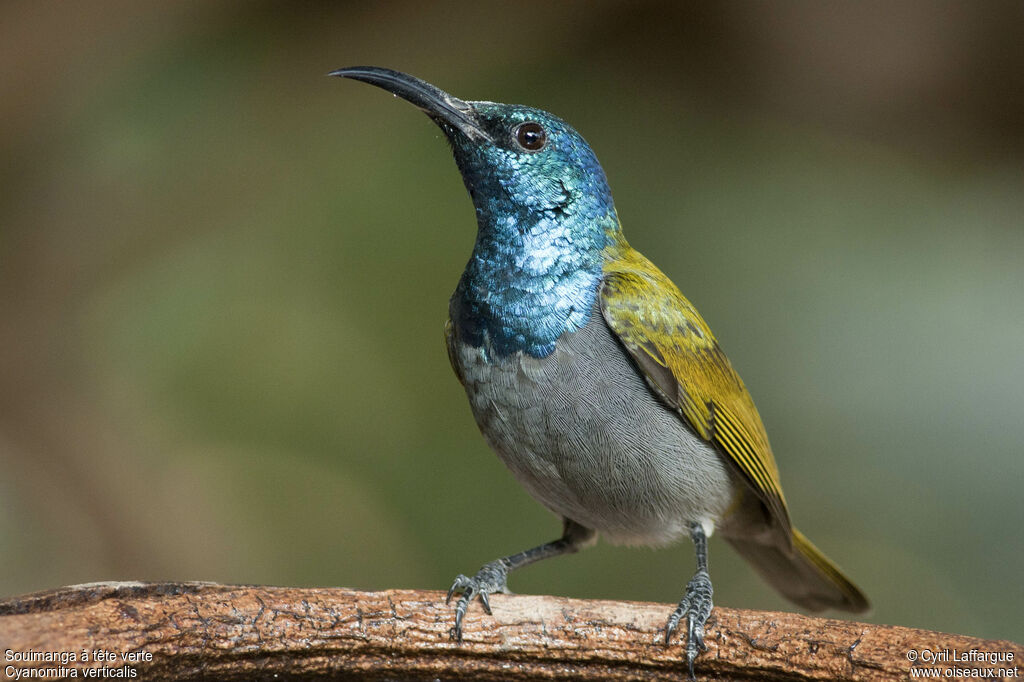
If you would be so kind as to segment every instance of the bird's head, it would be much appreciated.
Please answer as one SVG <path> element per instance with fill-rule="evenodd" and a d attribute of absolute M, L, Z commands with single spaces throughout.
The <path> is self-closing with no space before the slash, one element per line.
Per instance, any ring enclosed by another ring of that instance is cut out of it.
<path fill-rule="evenodd" d="M 522 232 L 541 222 L 572 222 L 606 229 L 617 224 L 612 199 L 605 175 L 590 147 L 574 129 L 556 116 L 541 110 L 520 105 L 460 100 L 428 83 L 404 73 L 378 67 L 351 67 L 334 71 L 331 75 L 355 79 L 380 87 L 417 106 L 439 125 L 451 143 L 456 161 L 479 214 L 481 227 L 506 222 Z"/>

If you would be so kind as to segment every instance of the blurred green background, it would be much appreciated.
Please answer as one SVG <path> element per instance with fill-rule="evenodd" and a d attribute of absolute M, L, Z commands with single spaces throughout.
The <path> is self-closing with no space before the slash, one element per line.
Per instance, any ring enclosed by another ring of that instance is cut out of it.
<path fill-rule="evenodd" d="M 861 584 L 876 605 L 869 620 L 1021 640 L 1024 400 L 1024 6 L 1018 2 L 500 3 L 39 2 L 4 2 L 0 18 L 0 596 L 110 578 L 191 580 L 319 586 L 446 588 L 455 574 L 556 536 L 560 523 L 525 494 L 481 440 L 442 346 L 447 301 L 474 242 L 474 212 L 439 130 L 414 108 L 365 85 L 324 77 L 334 67 L 371 63 L 409 71 L 461 97 L 526 103 L 556 112 L 582 130 L 604 163 L 631 244 L 652 257 L 699 307 L 745 379 L 768 426 L 796 523 Z M 516 592 L 675 602 L 692 572 L 692 548 L 686 544 L 658 551 L 607 546 L 526 569 L 511 581 Z M 790 609 L 723 542 L 713 539 L 711 561 L 720 606 Z"/>

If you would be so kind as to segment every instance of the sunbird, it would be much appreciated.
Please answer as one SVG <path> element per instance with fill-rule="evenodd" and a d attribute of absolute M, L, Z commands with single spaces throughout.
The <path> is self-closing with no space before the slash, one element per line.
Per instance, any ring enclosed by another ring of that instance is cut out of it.
<path fill-rule="evenodd" d="M 487 563 L 472 576 L 457 575 L 446 598 L 458 594 L 451 637 L 460 642 L 466 609 L 476 597 L 490 615 L 489 595 L 506 591 L 509 572 L 540 560 L 574 552 L 596 541 L 599 532 L 613 543 L 662 546 L 689 535 L 695 547 L 697 570 L 664 628 L 666 646 L 682 620 L 686 620 L 686 656 L 691 679 L 713 605 L 706 541 L 716 529 L 779 593 L 811 612 L 830 608 L 863 613 L 869 606 L 866 596 L 792 524 L 765 429 L 749 393 L 700 314 L 666 275 L 625 241 L 605 173 L 583 137 L 562 119 L 534 107 L 481 101 L 463 101 L 416 77 L 385 68 L 358 65 L 330 73 L 375 85 L 419 107 L 443 130 L 476 210 L 477 234 L 471 257 L 450 300 L 445 332 L 449 360 L 467 395 L 475 419 L 487 443 L 533 497 L 564 520 L 561 538 Z"/>

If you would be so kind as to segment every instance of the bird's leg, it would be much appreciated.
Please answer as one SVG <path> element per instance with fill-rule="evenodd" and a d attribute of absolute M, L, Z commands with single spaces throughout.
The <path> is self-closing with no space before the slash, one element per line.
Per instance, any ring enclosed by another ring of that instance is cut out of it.
<path fill-rule="evenodd" d="M 452 596 L 457 592 L 461 592 L 455 610 L 455 624 L 450 631 L 450 638 L 462 642 L 462 622 L 469 604 L 475 597 L 479 597 L 486 613 L 490 615 L 489 595 L 493 593 L 508 593 L 507 580 L 509 572 L 544 559 L 576 552 L 596 538 L 596 531 L 585 527 L 565 518 L 562 536 L 558 539 L 519 553 L 501 558 L 486 564 L 471 578 L 461 574 L 456 577 L 447 594 L 446 603 L 450 603 Z"/>
<path fill-rule="evenodd" d="M 686 649 L 690 680 L 694 679 L 694 661 L 699 653 L 707 650 L 704 640 L 704 627 L 713 607 L 713 590 L 707 567 L 707 537 L 701 524 L 694 522 L 691 526 L 691 537 L 696 548 L 697 570 L 687 586 L 685 595 L 668 620 L 665 631 L 665 642 L 667 646 L 682 617 L 686 615 L 687 629 Z"/>

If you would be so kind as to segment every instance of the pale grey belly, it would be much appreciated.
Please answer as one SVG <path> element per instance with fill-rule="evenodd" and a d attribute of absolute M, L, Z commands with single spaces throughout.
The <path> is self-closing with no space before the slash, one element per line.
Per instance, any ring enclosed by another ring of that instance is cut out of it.
<path fill-rule="evenodd" d="M 719 521 L 731 504 L 737 480 L 717 452 L 687 428 L 680 417 L 658 401 L 604 322 L 599 311 L 595 310 L 585 328 L 560 338 L 556 352 L 541 360 L 520 354 L 486 361 L 482 350 L 459 344 L 456 355 L 474 415 L 487 441 L 523 486 L 537 499 L 554 512 L 605 534 L 612 542 L 662 544 L 687 533 L 691 522 Z"/>

